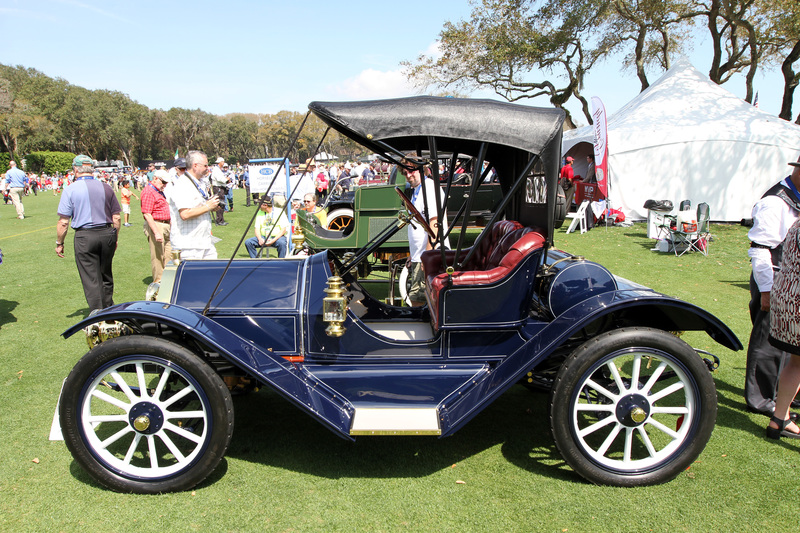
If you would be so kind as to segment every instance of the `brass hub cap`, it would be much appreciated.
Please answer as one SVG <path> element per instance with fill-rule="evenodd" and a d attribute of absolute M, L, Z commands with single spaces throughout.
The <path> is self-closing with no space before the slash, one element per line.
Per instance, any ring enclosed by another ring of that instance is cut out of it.
<path fill-rule="evenodd" d="M 133 425 L 136 430 L 142 432 L 146 431 L 150 425 L 150 420 L 148 416 L 143 415 L 139 416 L 134 420 Z"/>
<path fill-rule="evenodd" d="M 644 395 L 635 393 L 624 396 L 619 399 L 615 409 L 617 420 L 626 427 L 637 427 L 645 423 L 650 414 L 651 406 L 648 400 Z"/>
<path fill-rule="evenodd" d="M 157 432 L 162 428 L 164 421 L 164 416 L 160 407 L 154 403 L 146 401 L 135 404 L 128 413 L 129 424 L 138 432 L 147 435 L 151 435 Z"/>
<path fill-rule="evenodd" d="M 646 412 L 640 407 L 636 407 L 630 412 L 630 417 L 632 421 L 638 424 L 642 423 L 646 419 L 647 415 Z"/>

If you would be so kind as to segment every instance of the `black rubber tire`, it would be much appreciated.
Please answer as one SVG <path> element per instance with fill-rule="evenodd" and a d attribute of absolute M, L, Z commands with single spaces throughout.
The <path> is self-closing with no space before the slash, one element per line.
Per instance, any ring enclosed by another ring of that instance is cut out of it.
<path fill-rule="evenodd" d="M 354 211 L 349 208 L 337 208 L 329 213 L 327 219 L 327 227 L 326 229 L 338 231 L 343 231 L 344 235 L 348 235 L 354 230 Z"/>
<path fill-rule="evenodd" d="M 708 368 L 692 348 L 674 335 L 661 330 L 646 328 L 625 328 L 607 332 L 587 341 L 568 356 L 558 373 L 551 395 L 551 427 L 556 444 L 564 459 L 576 472 L 593 483 L 626 487 L 656 485 L 673 479 L 691 465 L 703 450 L 713 432 L 717 411 L 716 389 Z M 637 358 L 639 362 L 638 377 L 634 378 Z"/>
<path fill-rule="evenodd" d="M 142 335 L 115 337 L 100 344 L 81 358 L 66 379 L 60 401 L 60 422 L 66 444 L 77 463 L 102 485 L 115 491 L 149 494 L 188 490 L 212 473 L 224 455 L 232 437 L 234 418 L 231 394 L 219 375 L 199 357 L 184 347 L 164 339 Z M 145 383 L 144 392 L 140 386 L 139 374 Z M 115 440 L 109 439 L 111 435 L 121 435 Z M 93 417 L 106 416 L 102 421 Z M 189 388 L 183 396 L 178 393 Z"/>

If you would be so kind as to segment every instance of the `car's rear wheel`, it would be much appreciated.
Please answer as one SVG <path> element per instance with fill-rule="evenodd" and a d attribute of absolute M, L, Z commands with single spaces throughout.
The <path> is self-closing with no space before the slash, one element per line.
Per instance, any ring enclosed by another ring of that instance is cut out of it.
<path fill-rule="evenodd" d="M 76 365 L 66 380 L 60 402 L 60 420 L 66 443 L 76 461 L 100 484 L 119 492 L 152 493 L 186 490 L 205 479 L 215 468 L 226 452 L 233 430 L 233 407 L 229 389 L 210 366 L 184 347 L 161 338 L 133 335 L 107 340 L 87 353 Z"/>
<path fill-rule="evenodd" d="M 717 409 L 716 390 L 708 368 L 691 347 L 673 335 L 660 330 L 644 328 L 625 328 L 602 334 L 586 342 L 568 356 L 557 376 L 551 396 L 551 426 L 556 444 L 566 462 L 578 473 L 594 483 L 619 486 L 641 486 L 662 483 L 672 479 L 691 465 L 707 444 L 714 427 Z"/>
<path fill-rule="evenodd" d="M 327 218 L 328 222 L 328 226 L 327 229 L 335 231 L 342 231 L 346 236 L 354 230 L 354 210 L 347 208 L 338 208 L 329 213 Z"/>

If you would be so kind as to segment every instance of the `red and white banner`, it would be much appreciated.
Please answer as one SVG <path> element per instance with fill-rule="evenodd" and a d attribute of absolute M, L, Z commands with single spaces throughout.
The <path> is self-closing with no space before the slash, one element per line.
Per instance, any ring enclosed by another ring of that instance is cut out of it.
<path fill-rule="evenodd" d="M 594 125 L 594 144 L 595 172 L 597 184 L 603 198 L 608 197 L 608 149 L 607 126 L 606 113 L 605 108 L 599 97 L 592 97 L 592 114 Z"/>

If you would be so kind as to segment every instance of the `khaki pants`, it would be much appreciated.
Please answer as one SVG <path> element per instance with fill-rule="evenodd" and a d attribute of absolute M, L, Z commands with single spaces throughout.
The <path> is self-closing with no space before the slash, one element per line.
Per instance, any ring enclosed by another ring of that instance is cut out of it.
<path fill-rule="evenodd" d="M 144 227 L 144 232 L 149 242 L 153 282 L 160 283 L 164 268 L 171 257 L 170 230 L 170 224 L 161 222 L 155 221 L 156 226 L 159 228 L 163 236 L 163 241 L 158 243 L 155 236 L 145 220 Z"/>
<path fill-rule="evenodd" d="M 15 187 L 9 189 L 9 196 L 15 208 L 18 217 L 24 217 L 24 207 L 22 203 L 22 197 L 24 193 L 24 188 Z"/>

